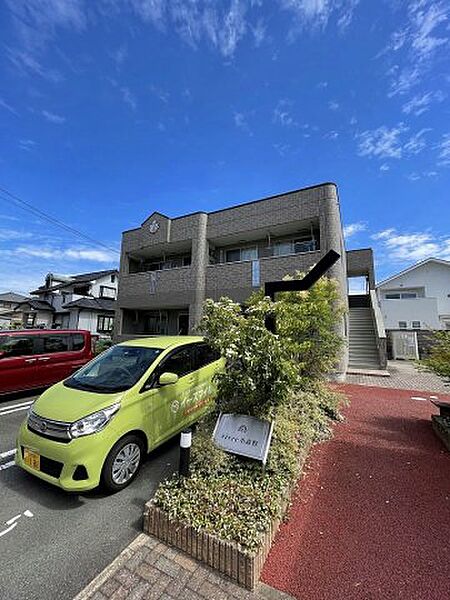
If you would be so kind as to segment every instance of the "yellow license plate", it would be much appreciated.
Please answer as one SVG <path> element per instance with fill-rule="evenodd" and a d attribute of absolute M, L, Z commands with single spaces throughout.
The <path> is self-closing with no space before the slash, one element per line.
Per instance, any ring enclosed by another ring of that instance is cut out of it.
<path fill-rule="evenodd" d="M 26 448 L 24 450 L 24 460 L 25 464 L 35 470 L 39 471 L 40 469 L 40 455 Z"/>

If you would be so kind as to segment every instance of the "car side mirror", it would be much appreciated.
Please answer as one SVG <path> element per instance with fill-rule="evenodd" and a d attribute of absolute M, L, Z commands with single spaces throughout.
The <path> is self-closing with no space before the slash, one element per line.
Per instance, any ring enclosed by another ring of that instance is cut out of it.
<path fill-rule="evenodd" d="M 170 372 L 163 372 L 159 378 L 159 385 L 163 386 L 173 384 L 175 384 L 178 380 L 179 379 L 177 374 Z"/>

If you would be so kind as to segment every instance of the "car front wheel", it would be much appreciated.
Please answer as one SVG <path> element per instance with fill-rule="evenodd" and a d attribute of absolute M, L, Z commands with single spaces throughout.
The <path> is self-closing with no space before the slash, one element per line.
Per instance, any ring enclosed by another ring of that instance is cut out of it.
<path fill-rule="evenodd" d="M 102 475 L 102 482 L 104 487 L 111 492 L 119 491 L 131 483 L 136 476 L 142 463 L 144 455 L 144 446 L 141 439 L 137 436 L 133 435 L 127 435 L 116 443 L 111 450 L 104 464 Z"/>

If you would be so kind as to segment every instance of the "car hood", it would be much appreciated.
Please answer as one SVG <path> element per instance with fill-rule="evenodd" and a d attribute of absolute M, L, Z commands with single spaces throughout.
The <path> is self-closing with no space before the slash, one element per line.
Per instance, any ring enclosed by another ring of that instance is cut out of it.
<path fill-rule="evenodd" d="M 110 406 L 121 400 L 124 396 L 124 392 L 113 393 L 109 394 L 92 392 L 75 389 L 64 386 L 63 381 L 46 390 L 35 402 L 32 407 L 33 412 L 42 417 L 49 419 L 67 422 L 74 422 L 88 415 Z"/>

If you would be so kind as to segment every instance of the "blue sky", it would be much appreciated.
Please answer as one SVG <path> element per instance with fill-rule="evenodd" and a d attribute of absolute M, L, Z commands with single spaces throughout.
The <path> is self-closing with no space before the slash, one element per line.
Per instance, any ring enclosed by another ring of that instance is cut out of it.
<path fill-rule="evenodd" d="M 339 187 L 348 248 L 374 246 L 379 279 L 430 255 L 450 259 L 450 131 L 449 76 L 450 2 L 446 0 L 223 0 L 4 0 L 0 5 L 0 186 L 114 249 L 119 247 L 122 230 L 138 226 L 154 209 L 173 216 L 196 210 L 210 210 L 325 181 L 335 181 Z M 103 247 L 96 247 L 6 202 L 0 193 L 0 290 L 28 291 L 40 283 L 45 272 L 76 273 L 114 266 L 117 254 Z"/>

